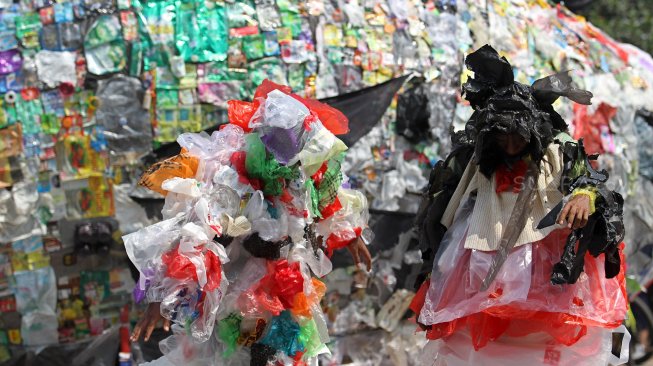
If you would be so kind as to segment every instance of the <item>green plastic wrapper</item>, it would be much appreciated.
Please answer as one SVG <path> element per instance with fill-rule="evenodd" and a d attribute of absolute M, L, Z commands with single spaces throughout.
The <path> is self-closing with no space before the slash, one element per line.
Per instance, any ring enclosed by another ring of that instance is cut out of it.
<path fill-rule="evenodd" d="M 323 347 L 315 321 L 312 318 L 305 321 L 300 327 L 300 332 L 298 338 L 299 342 L 304 346 L 305 350 L 304 355 L 309 358 L 317 356 Z"/>
<path fill-rule="evenodd" d="M 174 51 L 175 43 L 175 3 L 171 0 L 166 0 L 162 1 L 149 1 L 145 3 L 139 21 L 139 28 L 147 31 L 145 39 L 148 46 L 145 50 L 144 65 L 145 71 L 151 70 L 152 66 L 159 67 L 168 67 Z M 143 40 L 143 34 L 140 39 Z"/>
<path fill-rule="evenodd" d="M 29 135 L 41 133 L 40 116 L 44 113 L 43 110 L 40 98 L 38 98 L 28 101 L 23 100 L 22 97 L 17 99 L 15 104 L 17 119 L 22 122 L 23 132 L 24 135 Z"/>
<path fill-rule="evenodd" d="M 227 56 L 229 44 L 228 43 L 229 34 L 226 19 L 226 11 L 224 5 L 217 3 L 210 3 L 215 5 L 207 11 L 207 16 L 200 19 L 204 22 L 207 36 L 208 48 L 212 53 L 212 57 L 209 61 L 225 61 Z"/>
<path fill-rule="evenodd" d="M 248 90 L 249 95 L 253 95 L 256 87 L 261 84 L 263 80 L 268 79 L 276 83 L 283 85 L 287 85 L 285 66 L 279 58 L 266 58 L 250 63 L 248 68 L 248 72 L 250 83 L 250 90 Z"/>
<path fill-rule="evenodd" d="M 142 11 L 142 7 L 138 7 L 139 11 L 135 11 L 136 18 L 138 23 L 138 33 L 139 31 L 138 41 L 133 42 L 134 45 L 137 44 L 136 52 L 140 53 L 140 62 L 142 69 L 138 74 L 139 76 L 142 72 L 150 70 L 149 60 L 147 56 L 152 48 L 153 44 L 147 25 L 147 20 Z M 130 61 L 130 74 L 137 69 L 136 64 L 136 59 L 133 55 Z M 133 47 L 131 52 L 135 52 Z M 136 76 L 133 73 L 132 76 Z"/>
<path fill-rule="evenodd" d="M 312 180 L 308 179 L 305 184 L 306 188 L 311 200 L 308 208 L 312 217 L 322 218 L 319 208 L 319 195 L 316 189 Z"/>
<path fill-rule="evenodd" d="M 146 47 L 143 42 L 136 42 L 131 45 L 130 59 L 129 64 L 129 73 L 131 76 L 138 77 L 142 74 L 143 70 L 144 50 Z"/>
<path fill-rule="evenodd" d="M 17 112 L 15 104 L 5 104 L 7 103 L 3 104 L 2 108 L 5 114 L 6 121 L 6 125 L 12 125 L 18 122 Z"/>
<path fill-rule="evenodd" d="M 54 113 L 45 114 L 41 115 L 40 120 L 41 128 L 44 133 L 52 135 L 56 135 L 59 131 L 60 127 L 60 122 L 58 117 Z"/>
<path fill-rule="evenodd" d="M 305 89 L 305 68 L 304 64 L 288 64 L 288 84 L 295 92 L 301 91 Z"/>
<path fill-rule="evenodd" d="M 23 47 L 29 49 L 36 49 L 40 48 L 39 36 L 39 32 L 42 27 L 39 14 L 35 13 L 29 13 L 15 18 L 16 32 L 16 37 Z"/>
<path fill-rule="evenodd" d="M 324 173 L 322 181 L 320 183 L 318 190 L 320 211 L 332 203 L 336 200 L 338 190 L 341 185 L 343 177 L 341 171 L 341 163 L 344 158 L 344 153 L 342 153 L 337 156 L 329 160 L 327 164 L 327 169 Z"/>
<path fill-rule="evenodd" d="M 211 63 L 208 63 L 198 66 L 202 69 L 201 82 L 214 83 L 228 81 L 244 81 L 248 80 L 248 74 L 246 70 L 229 68 L 226 62 L 215 62 Z"/>
<path fill-rule="evenodd" d="M 145 19 L 145 25 L 146 25 L 153 44 L 164 44 L 171 47 L 174 46 L 174 39 L 176 8 L 174 0 L 165 0 L 163 1 L 150 1 L 146 2 L 142 12 Z"/>
<path fill-rule="evenodd" d="M 222 341 L 226 345 L 223 355 L 226 358 L 230 357 L 237 349 L 237 341 L 240 335 L 240 327 L 243 317 L 234 313 L 232 313 L 227 317 L 223 319 L 218 322 L 217 331 L 217 335 L 218 339 Z"/>
<path fill-rule="evenodd" d="M 175 43 L 180 55 L 188 62 L 200 62 L 221 61 L 225 59 L 227 55 L 227 39 L 228 35 L 224 17 L 224 6 L 209 3 L 209 7 L 205 1 L 187 0 L 179 0 L 176 4 L 177 19 L 176 24 L 175 39 Z"/>
<path fill-rule="evenodd" d="M 175 89 L 175 90 L 179 89 L 179 80 L 172 72 L 170 68 L 166 66 L 156 67 L 156 88 L 159 89 Z"/>
<path fill-rule="evenodd" d="M 157 101 L 156 99 L 157 108 L 171 108 L 176 107 L 179 103 L 179 94 L 178 90 L 157 89 L 156 93 L 157 95 Z"/>
<path fill-rule="evenodd" d="M 246 136 L 246 141 L 248 145 L 248 152 L 246 158 L 246 169 L 250 178 L 260 179 L 263 184 L 263 191 L 264 195 L 277 196 L 281 195 L 283 190 L 283 184 L 282 179 L 294 179 L 299 176 L 297 169 L 285 166 L 281 166 L 273 156 L 267 154 L 265 146 L 257 133 L 252 133 Z"/>
<path fill-rule="evenodd" d="M 242 43 L 243 50 L 247 59 L 251 61 L 263 58 L 265 55 L 265 47 L 262 35 L 258 34 L 244 37 Z"/>
<path fill-rule="evenodd" d="M 84 40 L 84 50 L 87 63 L 88 72 L 97 75 L 103 75 L 120 71 L 125 68 L 127 63 L 125 42 L 123 41 L 120 22 L 117 16 L 112 15 L 98 17 L 89 30 Z"/>
<path fill-rule="evenodd" d="M 302 31 L 302 20 L 300 15 L 299 10 L 296 5 L 289 0 L 278 0 L 277 5 L 280 11 L 281 15 L 281 20 L 284 27 L 290 28 L 293 38 L 297 38 Z"/>

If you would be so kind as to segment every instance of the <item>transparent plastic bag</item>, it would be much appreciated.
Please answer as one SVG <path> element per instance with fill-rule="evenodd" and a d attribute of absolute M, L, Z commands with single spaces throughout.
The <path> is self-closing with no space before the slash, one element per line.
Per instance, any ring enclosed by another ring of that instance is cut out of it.
<path fill-rule="evenodd" d="M 21 322 L 21 336 L 23 345 L 28 346 L 41 346 L 57 344 L 59 336 L 58 329 L 58 322 L 57 315 L 53 312 L 45 313 L 37 311 L 33 311 L 22 315 Z"/>
<path fill-rule="evenodd" d="M 420 357 L 421 365 L 444 366 L 462 366 L 480 364 L 491 366 L 518 366 L 530 364 L 536 365 L 543 364 L 553 364 L 561 366 L 604 366 L 625 364 L 628 358 L 628 350 L 629 336 L 624 338 L 619 359 L 612 354 L 612 331 L 600 328 L 590 328 L 586 336 L 577 343 L 569 347 L 561 345 L 547 345 L 546 338 L 539 333 L 528 337 L 512 338 L 501 338 L 491 343 L 486 347 L 478 351 L 468 345 L 472 342 L 469 332 L 457 332 L 445 340 L 432 341 L 428 343 Z M 623 327 L 619 332 L 627 332 Z"/>
<path fill-rule="evenodd" d="M 223 318 L 234 312 L 240 312 L 242 308 L 237 305 L 238 298 L 254 284 L 258 282 L 267 272 L 264 259 L 255 258 L 251 258 L 243 265 L 240 263 L 236 274 L 234 275 L 236 278 L 229 277 L 233 282 L 229 287 L 229 291 L 225 294 L 219 314 L 219 318 Z M 228 264 L 226 268 L 227 273 L 231 273 Z M 242 309 L 246 311 L 249 309 Z"/>
<path fill-rule="evenodd" d="M 163 298 L 161 302 L 161 315 L 177 324 L 184 326 L 189 335 L 194 339 L 200 342 L 204 342 L 210 338 L 215 324 L 216 317 L 222 296 L 226 289 L 227 285 L 226 281 L 221 282 L 221 287 L 211 291 L 202 291 L 194 280 L 179 280 L 177 281 L 170 281 L 167 287 L 167 293 Z"/>
<path fill-rule="evenodd" d="M 169 250 L 173 244 L 179 240 L 181 227 L 184 217 L 180 216 L 165 220 L 153 225 L 149 226 L 131 234 L 123 236 L 126 251 L 129 258 L 142 275 L 146 275 L 147 271 L 153 268 L 152 262 L 160 259 L 163 253 Z"/>
<path fill-rule="evenodd" d="M 144 154 L 151 151 L 152 131 L 149 114 L 147 110 L 143 108 L 142 103 L 145 92 L 140 80 L 122 75 L 117 75 L 100 82 L 97 93 L 97 98 L 100 102 L 96 112 L 97 122 L 104 127 L 104 135 L 108 143 L 108 147 L 112 154 L 124 154 L 128 152 L 133 152 L 137 154 Z"/>
<path fill-rule="evenodd" d="M 296 244 L 290 253 L 289 261 L 293 262 L 306 263 L 314 274 L 319 278 L 323 277 L 330 273 L 332 269 L 332 263 L 322 250 L 319 249 L 314 253 L 312 249 L 308 249 L 302 245 Z"/>
<path fill-rule="evenodd" d="M 41 312 L 45 314 L 54 314 L 56 307 L 56 279 L 54 271 L 52 267 L 47 267 L 29 271 L 14 272 L 13 276 L 15 281 L 12 288 L 16 302 L 16 308 L 19 313 L 26 314 L 35 311 Z"/>
<path fill-rule="evenodd" d="M 321 124 L 316 122 L 312 124 L 308 135 L 307 142 L 297 156 L 288 163 L 290 165 L 294 164 L 298 159 L 301 162 L 302 168 L 306 175 L 310 176 L 316 173 L 320 168 L 324 162 L 347 150 L 347 146 L 332 133 Z"/>
<path fill-rule="evenodd" d="M 230 157 L 233 152 L 242 150 L 245 142 L 243 129 L 235 125 L 229 124 L 217 131 L 214 131 L 210 136 L 204 132 L 200 133 L 183 133 L 176 139 L 180 146 L 185 149 L 191 154 L 203 160 L 216 160 L 224 165 L 228 164 Z"/>
<path fill-rule="evenodd" d="M 305 118 L 311 114 L 307 107 L 294 98 L 278 90 L 273 90 L 267 94 L 267 98 L 265 99 L 264 120 L 264 124 L 271 127 L 275 127 L 283 129 L 289 129 L 303 123 Z"/>
<path fill-rule="evenodd" d="M 610 279 L 605 278 L 604 257 L 585 256 L 585 272 L 575 284 L 553 286 L 550 281 L 553 265 L 559 261 L 568 234 L 567 230 L 557 230 L 538 242 L 530 243 L 513 249 L 489 289 L 481 291 L 480 286 L 487 274 L 495 253 L 464 249 L 470 215 L 474 202 L 470 199 L 465 202 L 458 211 L 456 220 L 445 235 L 434 262 L 434 268 L 418 322 L 432 326 L 426 333 L 429 340 L 445 337 L 460 328 L 469 329 L 474 340 L 474 347 L 479 350 L 501 335 L 514 336 L 545 332 L 561 344 L 571 345 L 580 340 L 590 327 L 616 328 L 626 316 L 625 280 L 622 274 Z M 570 316 L 574 318 L 574 322 L 567 322 Z M 601 288 L 600 293 L 595 292 L 595 288 Z"/>
<path fill-rule="evenodd" d="M 165 356 L 151 363 L 153 365 L 159 366 L 168 365 L 187 365 L 191 366 L 208 365 L 217 365 L 215 362 L 217 347 L 217 343 L 212 337 L 201 341 L 189 336 L 184 328 L 176 324 L 172 326 L 173 334 L 159 343 L 159 347 Z"/>

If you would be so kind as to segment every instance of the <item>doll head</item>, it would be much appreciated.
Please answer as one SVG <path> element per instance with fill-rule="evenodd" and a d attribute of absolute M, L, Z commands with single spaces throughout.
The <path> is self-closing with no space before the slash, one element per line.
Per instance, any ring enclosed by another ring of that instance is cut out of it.
<path fill-rule="evenodd" d="M 567 131 L 567 125 L 551 104 L 560 96 L 565 96 L 579 103 L 590 104 L 592 93 L 572 87 L 571 76 L 566 73 L 557 74 L 538 80 L 531 86 L 514 81 L 514 73 L 510 63 L 487 44 L 469 55 L 465 61 L 466 67 L 475 73 L 463 86 L 463 94 L 470 103 L 474 111 L 465 128 L 465 133 L 475 146 L 474 162 L 479 165 L 482 173 L 489 177 L 499 165 L 508 159 L 529 155 L 538 165 L 543 157 L 547 146 L 553 141 L 556 131 Z"/>

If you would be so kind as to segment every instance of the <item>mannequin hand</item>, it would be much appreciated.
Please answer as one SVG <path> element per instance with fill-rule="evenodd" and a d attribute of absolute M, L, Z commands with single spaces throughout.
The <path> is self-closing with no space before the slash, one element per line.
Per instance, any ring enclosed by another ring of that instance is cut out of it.
<path fill-rule="evenodd" d="M 164 319 L 160 312 L 160 303 L 156 302 L 157 303 L 150 303 L 142 318 L 139 321 L 135 327 L 130 338 L 132 342 L 136 342 L 144 331 L 144 340 L 148 341 L 155 327 L 163 320 L 163 327 L 166 332 L 170 330 L 170 322 L 168 319 Z"/>
<path fill-rule="evenodd" d="M 582 228 L 587 224 L 590 212 L 590 196 L 583 194 L 578 194 L 570 199 L 564 207 L 558 218 L 558 223 L 562 225 L 566 222 L 568 227 L 574 229 L 574 230 Z"/>
<path fill-rule="evenodd" d="M 371 270 L 372 262 L 372 258 L 370 253 L 367 247 L 360 237 L 358 237 L 347 246 L 347 247 L 351 254 L 355 263 L 358 264 L 364 261 L 368 272 Z M 362 261 L 360 260 L 362 255 Z"/>

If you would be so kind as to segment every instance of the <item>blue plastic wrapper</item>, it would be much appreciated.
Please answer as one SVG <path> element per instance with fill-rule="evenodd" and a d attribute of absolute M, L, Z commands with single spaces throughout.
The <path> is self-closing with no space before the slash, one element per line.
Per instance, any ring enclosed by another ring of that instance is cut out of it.
<path fill-rule="evenodd" d="M 298 323 L 293 320 L 289 311 L 285 310 L 279 316 L 272 318 L 267 334 L 258 342 L 283 352 L 288 355 L 293 356 L 298 352 L 303 352 L 305 349 L 303 344 L 299 341 L 300 327 Z"/>

